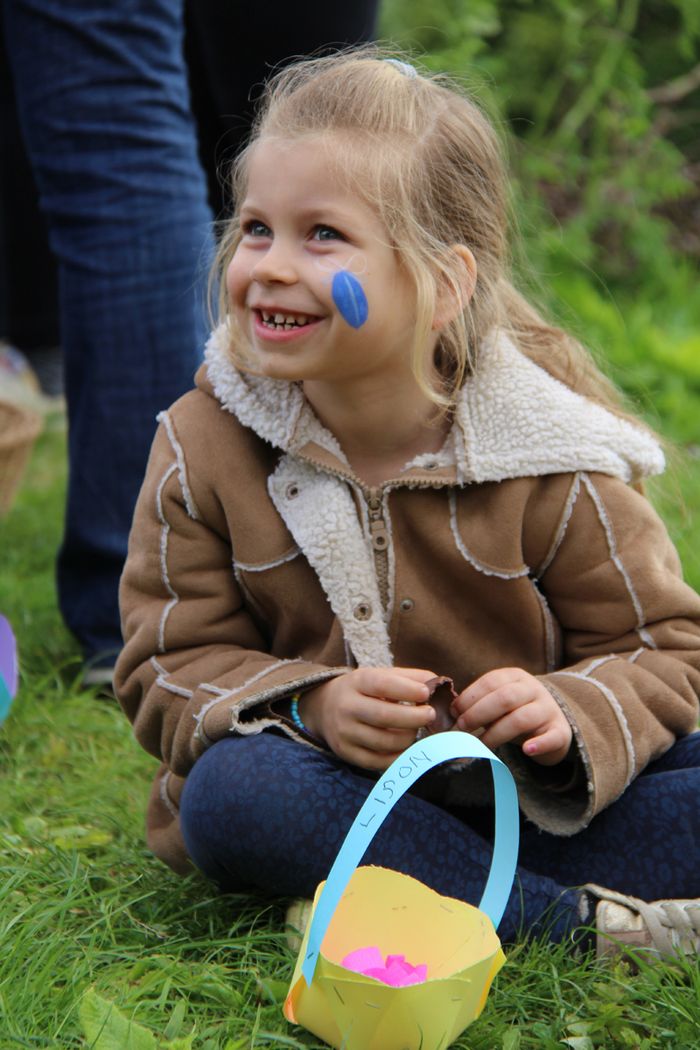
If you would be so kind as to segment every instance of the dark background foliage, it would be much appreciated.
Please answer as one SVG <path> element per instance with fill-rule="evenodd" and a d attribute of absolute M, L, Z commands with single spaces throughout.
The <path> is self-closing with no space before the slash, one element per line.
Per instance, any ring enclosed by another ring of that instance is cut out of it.
<path fill-rule="evenodd" d="M 501 127 L 506 138 L 515 179 L 513 213 L 521 244 L 515 260 L 521 283 L 560 320 L 592 347 L 639 408 L 671 437 L 690 447 L 700 444 L 700 297 L 697 291 L 700 238 L 700 2 L 692 0 L 384 0 L 382 31 L 387 38 L 412 51 L 429 69 L 446 70 L 467 83 Z"/>
<path fill-rule="evenodd" d="M 700 34 L 700 5 L 694 0 L 490 0 L 386 0 L 383 26 L 395 40 L 428 52 L 424 60 L 431 69 L 446 69 L 477 83 L 477 90 L 505 120 L 513 135 L 513 165 L 530 212 L 534 197 L 545 204 L 557 229 L 561 229 L 563 248 L 615 286 L 638 291 L 653 278 L 662 290 L 674 252 L 700 259 L 700 67 L 697 63 Z"/>

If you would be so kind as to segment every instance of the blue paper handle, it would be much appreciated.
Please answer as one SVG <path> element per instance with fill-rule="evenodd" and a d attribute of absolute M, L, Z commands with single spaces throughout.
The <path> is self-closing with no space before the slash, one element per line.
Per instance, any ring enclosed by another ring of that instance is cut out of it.
<path fill-rule="evenodd" d="M 463 732 L 452 731 L 436 734 L 412 745 L 382 774 L 360 810 L 337 855 L 313 914 L 302 972 L 307 984 L 311 984 L 323 940 L 330 921 L 354 871 L 376 833 L 394 805 L 421 776 L 436 765 L 458 758 L 486 759 L 490 762 L 493 776 L 495 804 L 495 833 L 491 869 L 479 906 L 490 918 L 497 929 L 506 906 L 516 870 L 519 838 L 519 822 L 517 792 L 510 770 L 477 738 Z"/>

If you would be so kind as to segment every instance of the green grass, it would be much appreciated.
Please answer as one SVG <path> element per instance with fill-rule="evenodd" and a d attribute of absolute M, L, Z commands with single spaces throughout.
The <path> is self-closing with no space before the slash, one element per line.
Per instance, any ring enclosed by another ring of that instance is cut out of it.
<path fill-rule="evenodd" d="M 78 655 L 58 616 L 53 582 L 54 560 L 60 536 L 65 478 L 64 432 L 57 418 L 40 440 L 15 508 L 0 525 L 1 560 L 0 607 L 16 627 L 22 658 L 21 690 L 0 738 L 0 1050 L 22 1047 L 92 1047 L 96 1050 L 238 1050 L 251 1047 L 319 1047 L 314 1038 L 283 1020 L 280 1007 L 295 961 L 283 938 L 284 904 L 243 896 L 218 897 L 201 877 L 179 878 L 157 862 L 145 848 L 142 832 L 145 800 L 155 763 L 132 741 L 130 727 L 116 705 L 78 686 Z M 618 1047 L 691 1049 L 700 1045 L 700 978 L 696 965 L 647 967 L 635 976 L 624 962 L 614 967 L 572 957 L 567 949 L 537 944 L 515 946 L 491 993 L 484 1013 L 456 1045 L 484 1050 Z M 700 510 L 697 461 L 686 461 L 662 499 L 676 537 L 689 551 L 691 514 Z"/>
<path fill-rule="evenodd" d="M 698 274 L 689 266 L 679 265 L 668 278 L 669 288 L 663 300 L 615 296 L 590 273 L 585 276 L 570 258 L 564 267 L 547 275 L 550 308 L 559 321 L 593 351 L 599 364 L 625 394 L 630 410 L 642 416 L 666 443 L 667 469 L 662 478 L 647 482 L 647 492 L 664 519 L 679 552 L 687 581 L 700 592 L 700 546 L 697 541 L 697 527 L 700 520 L 700 321 L 700 301 L 696 293 Z"/>

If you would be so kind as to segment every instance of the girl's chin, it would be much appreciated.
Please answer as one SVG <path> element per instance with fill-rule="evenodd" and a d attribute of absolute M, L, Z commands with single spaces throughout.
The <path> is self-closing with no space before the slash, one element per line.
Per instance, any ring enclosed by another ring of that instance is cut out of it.
<path fill-rule="evenodd" d="M 257 347 L 252 365 L 252 369 L 255 373 L 269 378 L 293 381 L 298 381 L 306 377 L 299 372 L 303 371 L 298 360 L 293 359 L 291 355 L 260 350 Z"/>

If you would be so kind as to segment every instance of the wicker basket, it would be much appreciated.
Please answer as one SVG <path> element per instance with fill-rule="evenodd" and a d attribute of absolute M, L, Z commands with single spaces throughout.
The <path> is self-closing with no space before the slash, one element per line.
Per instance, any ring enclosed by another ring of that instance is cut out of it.
<path fill-rule="evenodd" d="M 42 428 L 43 422 L 41 416 L 27 408 L 4 400 L 0 400 L 0 515 L 7 513 L 10 508 L 23 474 L 31 450 Z"/>

